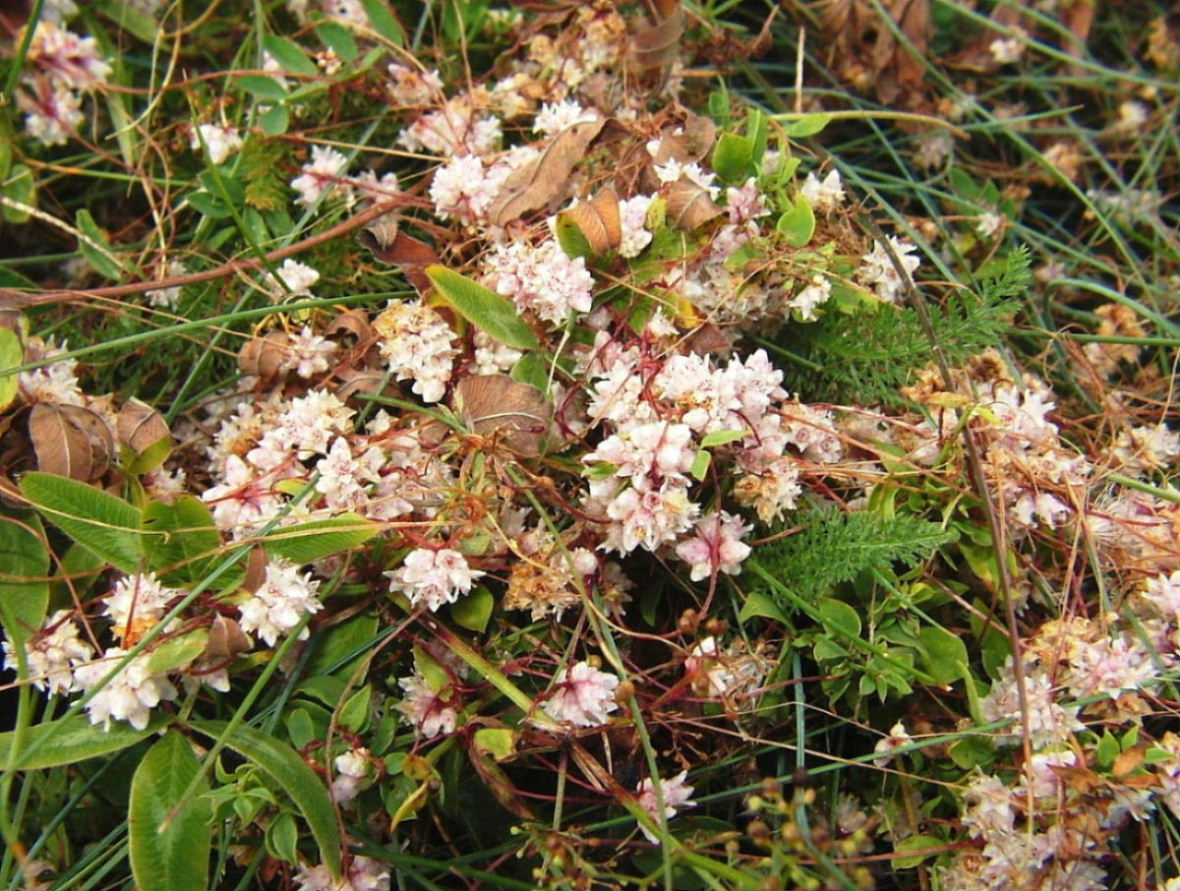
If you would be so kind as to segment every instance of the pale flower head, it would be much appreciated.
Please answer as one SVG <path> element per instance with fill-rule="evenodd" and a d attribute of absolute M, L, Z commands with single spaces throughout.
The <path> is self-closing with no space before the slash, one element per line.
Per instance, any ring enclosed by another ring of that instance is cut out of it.
<path fill-rule="evenodd" d="M 696 806 L 691 800 L 694 787 L 686 783 L 687 770 L 683 770 L 671 779 L 659 779 L 660 796 L 663 800 L 663 810 L 665 821 L 674 818 L 680 809 Z M 639 805 L 659 824 L 659 802 L 657 798 L 656 788 L 651 779 L 647 777 L 637 787 Z M 660 839 L 644 825 L 640 824 L 641 832 L 654 844 L 660 844 Z"/>
<path fill-rule="evenodd" d="M 578 727 L 588 727 L 599 726 L 607 722 L 609 714 L 619 707 L 613 695 L 620 682 L 616 675 L 599 670 L 583 660 L 566 669 L 562 669 L 555 678 L 553 692 L 543 705 L 544 712 L 556 721 L 571 723 Z"/>
<path fill-rule="evenodd" d="M 147 652 L 142 652 L 121 669 L 86 705 L 90 723 L 103 725 L 104 730 L 109 729 L 111 720 L 125 720 L 138 730 L 144 730 L 149 722 L 151 710 L 163 700 L 174 700 L 179 693 L 164 675 L 153 674 L 147 666 L 151 655 Z M 76 666 L 74 673 L 76 688 L 84 692 L 91 691 L 129 652 L 117 646 L 107 650 L 102 659 Z"/>
<path fill-rule="evenodd" d="M 384 573 L 390 580 L 390 591 L 404 593 L 415 607 L 424 606 L 431 611 L 435 611 L 444 604 L 456 602 L 461 594 L 468 593 L 477 579 L 486 573 L 468 567 L 466 559 L 460 552 L 446 548 L 438 549 L 420 548 L 408 553 L 400 568 Z"/>

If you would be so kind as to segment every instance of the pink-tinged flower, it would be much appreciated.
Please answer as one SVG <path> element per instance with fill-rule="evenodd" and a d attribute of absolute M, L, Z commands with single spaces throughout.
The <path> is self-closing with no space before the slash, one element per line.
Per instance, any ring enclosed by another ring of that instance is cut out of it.
<path fill-rule="evenodd" d="M 1068 668 L 1066 682 L 1075 699 L 1100 694 L 1115 699 L 1124 691 L 1139 689 L 1159 675 L 1151 654 L 1139 643 L 1121 635 L 1115 638 L 1103 638 L 1093 642 L 1080 642 Z"/>
<path fill-rule="evenodd" d="M 415 727 L 422 738 L 428 740 L 440 735 L 454 732 L 458 718 L 458 714 L 454 706 L 454 697 L 443 698 L 438 691 L 433 690 L 425 677 L 416 670 L 411 676 L 399 679 L 398 684 L 405 694 L 402 700 L 396 707 L 402 714 L 405 722 Z"/>
<path fill-rule="evenodd" d="M 740 188 L 730 187 L 726 188 L 727 202 L 727 211 L 729 219 L 732 224 L 742 224 L 768 213 L 762 193 L 758 190 L 755 178 L 751 177 Z"/>
<path fill-rule="evenodd" d="M 148 667 L 150 654 L 144 651 L 124 666 L 114 678 L 95 694 L 86 707 L 91 724 L 103 724 L 104 730 L 108 730 L 112 719 L 128 721 L 135 729 L 142 730 L 148 725 L 151 710 L 163 700 L 173 700 L 179 693 L 164 675 L 153 674 Z M 104 655 L 102 659 L 77 666 L 73 672 L 77 690 L 88 691 L 96 686 L 129 651 L 113 646 Z"/>
<path fill-rule="evenodd" d="M 633 478 L 637 487 L 645 490 L 662 480 L 684 483 L 687 479 L 686 475 L 692 467 L 696 451 L 692 429 L 687 425 L 658 421 L 633 427 L 621 434 L 614 434 L 602 442 L 597 449 L 584 457 L 583 462 L 591 465 L 603 462 L 616 466 L 615 475 L 620 478 Z"/>
<path fill-rule="evenodd" d="M 387 891 L 390 887 L 390 875 L 387 867 L 380 861 L 360 855 L 345 853 L 343 863 L 343 874 L 339 879 L 333 878 L 327 865 L 320 864 L 313 867 L 302 865 L 293 877 L 297 885 L 297 891 Z"/>
<path fill-rule="evenodd" d="M 649 195 L 638 195 L 619 202 L 620 221 L 622 235 L 618 250 L 621 257 L 628 258 L 636 257 L 651 242 L 653 234 L 647 227 L 647 215 L 654 197 Z"/>
<path fill-rule="evenodd" d="M 85 119 L 81 109 L 81 99 L 77 93 L 59 83 L 43 77 L 26 84 L 31 90 L 20 90 L 17 95 L 18 106 L 26 114 L 24 127 L 29 136 L 47 146 L 63 145 L 68 141 Z"/>
<path fill-rule="evenodd" d="M 311 148 L 312 159 L 303 165 L 301 175 L 290 181 L 291 188 L 299 194 L 295 202 L 309 208 L 326 196 L 330 194 L 339 185 L 348 165 L 347 157 L 333 148 L 318 145 Z"/>
<path fill-rule="evenodd" d="M 396 104 L 407 107 L 431 105 L 442 96 L 443 86 L 436 70 L 424 71 L 394 62 L 387 65 L 387 70 L 392 80 L 389 89 L 391 97 Z"/>
<path fill-rule="evenodd" d="M 619 684 L 619 677 L 595 668 L 584 660 L 567 669 L 562 669 L 556 677 L 552 694 L 543 706 L 544 712 L 557 721 L 568 722 L 580 727 L 599 726 L 607 722 L 609 714 L 620 707 L 614 698 L 614 693 Z"/>
<path fill-rule="evenodd" d="M 244 532 L 262 524 L 277 514 L 283 503 L 273 492 L 274 477 L 269 475 L 259 478 L 246 462 L 236 455 L 231 454 L 226 458 L 224 474 L 225 483 L 211 487 L 201 494 L 201 499 L 212 506 L 212 517 L 219 528 L 236 532 Z"/>
<path fill-rule="evenodd" d="M 72 32 L 42 20 L 38 25 L 26 55 L 26 62 L 58 83 L 71 89 L 92 90 L 105 83 L 111 72 L 111 67 L 103 58 L 94 37 L 80 37 Z"/>
<path fill-rule="evenodd" d="M 273 646 L 278 638 L 298 625 L 304 616 L 318 612 L 324 607 L 316 595 L 320 582 L 307 573 L 299 573 L 299 567 L 282 558 L 275 557 L 267 564 L 264 582 L 248 599 L 239 606 L 240 624 L 243 631 L 256 634 L 269 645 Z M 310 633 L 304 626 L 298 639 L 306 639 Z"/>
<path fill-rule="evenodd" d="M 315 375 L 327 371 L 330 367 L 330 361 L 338 349 L 338 344 L 320 335 L 314 334 L 309 326 L 305 325 L 299 334 L 289 334 L 290 345 L 284 355 L 281 367 L 283 371 L 294 371 L 298 377 L 309 379 Z"/>
<path fill-rule="evenodd" d="M 599 547 L 625 554 L 642 545 L 647 551 L 655 551 L 664 543 L 672 541 L 688 529 L 699 512 L 701 506 L 688 498 L 686 483 L 666 481 L 657 489 L 620 488 L 618 478 L 611 478 L 592 482 L 590 487 L 591 495 L 586 507 L 597 512 L 604 512 L 607 518 L 614 521 L 607 530 L 607 540 Z"/>
<path fill-rule="evenodd" d="M 890 730 L 889 734 L 878 741 L 873 750 L 878 755 L 874 759 L 874 765 L 883 766 L 892 759 L 892 752 L 896 749 L 908 744 L 913 741 L 902 721 L 897 721 Z"/>
<path fill-rule="evenodd" d="M 72 668 L 93 659 L 93 648 L 79 637 L 79 630 L 69 610 L 59 610 L 49 617 L 38 633 L 26 644 L 25 651 L 29 678 L 35 686 L 50 693 L 66 693 L 76 688 Z M 5 667 L 15 672 L 19 666 L 19 661 L 12 643 L 6 638 L 2 643 Z"/>
<path fill-rule="evenodd" d="M 368 485 L 380 480 L 379 469 L 385 457 L 379 448 L 371 447 L 355 458 L 349 440 L 344 437 L 337 437 L 325 457 L 315 465 L 318 476 L 315 484 L 316 490 L 324 494 L 327 505 L 332 508 L 360 508 L 368 501 Z"/>
<path fill-rule="evenodd" d="M 460 595 L 468 593 L 476 579 L 484 575 L 483 571 L 471 569 L 461 552 L 446 548 L 437 550 L 421 548 L 408 553 L 400 568 L 384 573 L 390 580 L 390 591 L 405 593 L 414 607 L 424 605 L 431 611 L 435 611 L 444 604 L 456 602 Z"/>
<path fill-rule="evenodd" d="M 686 783 L 687 771 L 682 770 L 679 774 L 669 779 L 659 779 L 660 792 L 663 799 L 665 821 L 674 818 L 680 809 L 696 806 L 691 800 L 694 787 Z M 649 778 L 642 781 L 637 788 L 639 805 L 659 824 L 659 804 L 656 793 L 656 787 Z M 660 844 L 660 839 L 644 825 L 640 824 L 641 831 L 653 844 Z"/>
<path fill-rule="evenodd" d="M 586 267 L 584 259 L 568 257 L 556 241 L 547 241 L 535 247 L 523 242 L 517 241 L 497 248 L 488 258 L 487 263 L 493 289 L 503 296 L 510 297 L 519 309 L 534 311 L 540 318 L 553 324 L 563 324 L 571 312 L 585 313 L 591 311 L 593 279 Z"/>
<path fill-rule="evenodd" d="M 744 522 L 740 516 L 722 511 L 704 516 L 697 521 L 694 536 L 679 543 L 675 549 L 676 555 L 690 565 L 690 577 L 692 581 L 700 581 L 720 571 L 733 576 L 741 573 L 740 565 L 749 555 L 752 549 L 740 539 L 753 528 Z"/>
<path fill-rule="evenodd" d="M 77 361 L 71 358 L 48 361 L 36 368 L 20 372 L 18 376 L 18 389 L 23 400 L 28 403 L 45 402 L 83 405 L 86 401 L 77 377 Z M 44 340 L 32 336 L 26 345 L 24 360 L 29 363 L 53 359 L 68 352 L 68 343 L 64 342 L 59 348 L 52 339 Z"/>

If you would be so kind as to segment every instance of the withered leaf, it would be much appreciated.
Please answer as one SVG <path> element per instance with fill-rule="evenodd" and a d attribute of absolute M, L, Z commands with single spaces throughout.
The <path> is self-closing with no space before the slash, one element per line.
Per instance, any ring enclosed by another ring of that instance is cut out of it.
<path fill-rule="evenodd" d="M 253 645 L 251 638 L 243 632 L 237 621 L 218 614 L 214 619 L 209 629 L 208 641 L 203 656 L 209 662 L 216 665 L 231 662 L 240 655 L 250 651 Z"/>
<path fill-rule="evenodd" d="M 488 209 L 488 219 L 496 225 L 504 226 L 528 212 L 539 209 L 562 197 L 568 187 L 570 175 L 576 165 L 584 156 L 588 147 L 603 129 L 606 120 L 600 119 L 574 124 L 561 131 L 538 158 L 515 171 L 506 181 L 499 194 Z"/>
<path fill-rule="evenodd" d="M 680 41 L 685 29 L 686 17 L 683 9 L 678 2 L 664 5 L 671 7 L 666 16 L 654 24 L 637 30 L 631 36 L 630 46 L 632 63 L 640 70 L 648 70 L 662 68 L 672 63 L 678 57 Z"/>
<path fill-rule="evenodd" d="M 687 163 L 698 161 L 706 157 L 712 149 L 716 139 L 716 126 L 712 119 L 688 111 L 682 127 L 675 128 L 681 132 L 667 132 L 662 135 L 655 155 L 652 160 L 652 164 L 664 164 L 671 160 Z"/>
<path fill-rule="evenodd" d="M 259 377 L 265 381 L 275 378 L 281 371 L 289 350 L 289 339 L 282 331 L 273 331 L 261 337 L 255 337 L 248 341 L 239 352 L 238 363 L 240 370 L 245 374 Z"/>
<path fill-rule="evenodd" d="M 332 337 L 344 333 L 353 335 L 359 343 L 364 344 L 370 342 L 375 335 L 365 313 L 356 309 L 348 309 L 339 313 L 326 328 L 325 336 Z"/>
<path fill-rule="evenodd" d="M 389 385 L 389 372 L 374 368 L 360 367 L 362 368 L 344 368 L 337 371 L 336 377 L 343 382 L 336 388 L 335 393 L 339 399 L 345 400 L 358 393 L 373 395 L 380 392 Z"/>
<path fill-rule="evenodd" d="M 133 449 L 137 454 L 170 435 L 170 430 L 162 415 L 152 407 L 134 398 L 124 403 L 116 417 L 116 431 L 119 443 Z"/>
<path fill-rule="evenodd" d="M 383 217 L 374 224 L 366 228 L 358 235 L 358 240 L 371 251 L 374 258 L 381 262 L 400 267 L 413 287 L 421 292 L 429 288 L 429 280 L 423 272 L 426 266 L 441 262 L 433 247 L 401 230 L 396 220 L 391 217 Z"/>
<path fill-rule="evenodd" d="M 684 177 L 671 185 L 667 197 L 667 218 L 675 227 L 688 231 L 693 230 L 719 215 L 723 213 L 723 209 L 713 201 L 708 190 Z"/>
<path fill-rule="evenodd" d="M 613 186 L 607 185 L 596 194 L 594 198 L 561 212 L 560 216 L 567 218 L 574 223 L 585 237 L 596 254 L 603 254 L 618 247 L 622 239 L 621 220 L 618 195 Z"/>
<path fill-rule="evenodd" d="M 114 442 L 105 420 L 91 409 L 74 405 L 50 403 L 38 403 L 31 410 L 28 422 L 28 431 L 37 459 L 39 470 L 86 482 L 94 481 L 104 473 L 114 452 Z"/>
<path fill-rule="evenodd" d="M 249 593 L 253 593 L 259 589 L 265 580 L 268 559 L 265 550 L 260 546 L 255 546 L 250 552 L 247 559 L 246 574 L 241 587 Z"/>
<path fill-rule="evenodd" d="M 528 456 L 539 455 L 552 422 L 552 405 L 537 388 L 513 380 L 505 374 L 472 375 L 460 381 L 455 388 L 454 408 L 470 431 L 485 437 L 495 436 L 515 452 Z"/>
<path fill-rule="evenodd" d="M 913 107 L 921 94 L 925 71 L 924 61 L 932 32 L 929 0 L 887 0 L 886 4 L 891 18 L 912 46 L 912 50 L 897 40 L 892 29 L 883 25 L 879 28 L 872 56 L 872 68 L 876 76 L 876 90 L 879 101 L 890 103 L 898 101 L 907 107 Z"/>

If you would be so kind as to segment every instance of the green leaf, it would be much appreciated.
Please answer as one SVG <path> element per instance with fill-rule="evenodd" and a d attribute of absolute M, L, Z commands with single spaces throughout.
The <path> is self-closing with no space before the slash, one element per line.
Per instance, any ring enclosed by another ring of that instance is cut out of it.
<path fill-rule="evenodd" d="M 119 30 L 127 32 L 149 46 L 154 45 L 160 38 L 162 28 L 155 18 L 135 8 L 135 4 L 126 0 L 102 0 L 94 5 L 95 9 L 117 26 Z"/>
<path fill-rule="evenodd" d="M 221 559 L 222 540 L 207 505 L 195 496 L 183 494 L 172 504 L 152 500 L 144 507 L 141 525 L 148 569 L 157 573 L 163 584 L 171 586 L 192 586 L 209 574 Z M 241 573 L 227 572 L 218 579 L 218 588 L 236 587 L 242 577 Z"/>
<path fill-rule="evenodd" d="M 326 675 L 331 672 L 350 673 L 352 669 L 350 664 L 356 656 L 372 646 L 379 623 L 378 617 L 370 613 L 361 613 L 327 630 L 316 633 L 314 650 L 305 667 L 305 675 Z"/>
<path fill-rule="evenodd" d="M 544 394 L 548 391 L 550 368 L 544 357 L 537 353 L 525 353 L 514 365 L 510 372 L 512 380 L 532 386 Z"/>
<path fill-rule="evenodd" d="M 739 616 L 739 621 L 743 623 L 754 617 L 763 617 L 772 619 L 784 625 L 789 625 L 787 618 L 780 607 L 768 596 L 760 590 L 753 590 L 749 594 L 742 606 Z"/>
<path fill-rule="evenodd" d="M 823 113 L 808 114 L 797 120 L 789 123 L 783 128 L 787 137 L 799 139 L 815 135 L 822 131 L 832 119 L 831 115 Z"/>
<path fill-rule="evenodd" d="M 10 513 L 0 505 L 0 619 L 7 638 L 17 650 L 21 650 L 44 623 L 48 609 L 49 597 L 49 554 L 44 543 L 44 534 L 37 516 L 33 512 Z M 8 667 L 17 669 L 18 663 L 15 657 L 7 660 Z"/>
<path fill-rule="evenodd" d="M 298 863 L 298 830 L 294 815 L 288 811 L 283 811 L 266 826 L 265 838 L 268 849 L 274 857 L 292 864 Z"/>
<path fill-rule="evenodd" d="M 1107 728 L 1096 745 L 1095 750 L 1098 765 L 1102 768 L 1109 768 L 1121 752 L 1122 748 L 1118 740 Z"/>
<path fill-rule="evenodd" d="M 479 584 L 466 595 L 450 606 L 450 614 L 453 621 L 461 627 L 479 633 L 484 631 L 491 616 L 495 604 L 493 596 L 485 586 Z"/>
<path fill-rule="evenodd" d="M 754 144 L 750 138 L 732 133 L 722 133 L 715 145 L 712 160 L 712 167 L 722 181 L 733 184 L 743 182 L 753 172 L 754 160 Z"/>
<path fill-rule="evenodd" d="M 233 212 L 228 205 L 220 198 L 206 191 L 198 191 L 188 194 L 188 203 L 202 215 L 211 219 L 221 219 L 231 217 Z"/>
<path fill-rule="evenodd" d="M 145 664 L 151 674 L 161 675 L 190 664 L 205 651 L 210 637 L 206 629 L 196 629 L 181 636 L 167 640 L 150 651 Z"/>
<path fill-rule="evenodd" d="M 303 748 L 316 738 L 315 727 L 308 709 L 299 706 L 287 714 L 285 721 L 288 734 L 293 745 L 298 749 Z"/>
<path fill-rule="evenodd" d="M 902 840 L 895 845 L 895 851 L 899 853 L 929 849 L 934 849 L 927 853 L 918 854 L 910 857 L 900 857 L 892 860 L 892 867 L 900 869 L 906 869 L 915 867 L 924 861 L 941 853 L 946 845 L 944 840 L 933 836 L 925 835 L 916 835 Z"/>
<path fill-rule="evenodd" d="M 490 755 L 498 761 L 508 758 L 515 753 L 517 737 L 517 732 L 509 728 L 482 727 L 475 732 L 473 739 L 473 744 L 476 751 Z"/>
<path fill-rule="evenodd" d="M 23 363 L 23 350 L 20 339 L 15 331 L 5 327 L 0 329 L 0 411 L 6 409 L 14 400 L 18 391 L 18 374 L 15 370 Z"/>
<path fill-rule="evenodd" d="M 346 513 L 334 518 L 306 522 L 278 529 L 263 537 L 261 543 L 268 555 L 284 557 L 299 566 L 356 547 L 376 535 L 379 530 L 377 525 L 356 514 Z"/>
<path fill-rule="evenodd" d="M 935 626 L 927 626 L 920 629 L 919 636 L 925 656 L 926 670 L 938 683 L 950 683 L 961 678 L 961 666 L 966 666 L 969 660 L 966 647 L 962 639 L 944 628 Z"/>
<path fill-rule="evenodd" d="M 75 219 L 76 226 L 81 234 L 79 238 L 79 250 L 82 255 L 99 274 L 111 280 L 119 280 L 125 272 L 122 262 L 114 255 L 105 234 L 95 221 L 88 210 L 82 209 L 77 212 Z"/>
<path fill-rule="evenodd" d="M 957 740 L 948 747 L 948 753 L 957 766 L 964 770 L 970 770 L 977 766 L 987 766 L 994 760 L 995 752 L 995 745 L 989 737 L 982 735 L 973 735 Z"/>
<path fill-rule="evenodd" d="M 701 441 L 701 448 L 708 448 L 727 444 L 744 438 L 749 435 L 751 431 L 745 430 L 719 430 L 705 435 Z"/>
<path fill-rule="evenodd" d="M 286 105 L 281 103 L 271 106 L 259 115 L 258 122 L 264 133 L 272 137 L 277 137 L 287 132 L 290 121 L 290 115 Z M 249 195 L 250 187 L 248 182 L 247 187 L 247 195 Z"/>
<path fill-rule="evenodd" d="M 36 207 L 36 182 L 32 170 L 26 165 L 17 163 L 11 167 L 10 175 L 6 177 L 0 192 L 6 198 L 32 208 Z M 31 212 L 5 204 L 2 209 L 2 217 L 4 221 L 14 224 L 22 224 L 31 217 Z M 5 138 L 0 134 L 0 139 Z"/>
<path fill-rule="evenodd" d="M 281 66 L 285 72 L 315 77 L 319 75 L 319 70 L 315 64 L 300 45 L 291 40 L 271 34 L 267 34 L 262 37 L 262 46 Z"/>
<path fill-rule="evenodd" d="M 800 196 L 791 208 L 781 215 L 776 225 L 777 231 L 783 235 L 786 242 L 791 247 L 800 248 L 806 246 L 814 234 L 816 223 L 813 211 L 808 202 Z"/>
<path fill-rule="evenodd" d="M 238 85 L 258 98 L 266 101 L 281 102 L 287 98 L 287 90 L 277 79 L 266 75 L 248 74 L 239 76 L 236 81 Z"/>
<path fill-rule="evenodd" d="M 555 225 L 556 237 L 560 246 L 565 254 L 571 258 L 592 258 L 594 254 L 593 248 L 579 226 L 565 214 L 558 214 Z"/>
<path fill-rule="evenodd" d="M 128 814 L 128 851 L 136 887 L 142 891 L 201 891 L 208 888 L 208 871 L 212 842 L 212 804 L 205 794 L 208 790 L 208 781 L 202 781 L 192 796 L 181 798 L 189 784 L 198 774 L 201 766 L 187 738 L 179 731 L 171 730 L 149 750 L 137 769 L 131 784 Z"/>
<path fill-rule="evenodd" d="M 346 729 L 355 733 L 361 732 L 370 717 L 370 706 L 372 698 L 372 689 L 369 685 L 365 685 L 348 699 L 341 708 L 339 722 Z"/>
<path fill-rule="evenodd" d="M 255 728 L 247 726 L 231 727 L 226 721 L 193 721 L 191 727 L 213 738 L 224 740 L 226 745 L 260 767 L 286 794 L 296 806 L 307 823 L 320 850 L 320 861 L 326 865 L 333 876 L 339 877 L 341 868 L 341 850 L 339 832 L 332 803 L 324 783 L 298 753 L 288 745 Z"/>
<path fill-rule="evenodd" d="M 156 715 L 144 730 L 136 730 L 125 722 L 115 720 L 105 732 L 100 726 L 91 725 L 85 715 L 79 714 L 61 719 L 31 726 L 25 730 L 21 748 L 11 762 L 14 732 L 0 733 L 0 765 L 5 769 L 24 771 L 36 770 L 73 764 L 93 758 L 110 756 L 157 732 L 173 719 L 167 715 Z"/>
<path fill-rule="evenodd" d="M 336 22 L 324 21 L 315 25 L 316 34 L 323 44 L 329 48 L 342 60 L 346 62 L 353 62 L 358 57 L 358 47 L 356 41 L 346 28 Z"/>
<path fill-rule="evenodd" d="M 511 302 L 485 286 L 436 264 L 426 267 L 426 274 L 444 299 L 458 312 L 472 324 L 487 334 L 516 349 L 523 350 L 536 349 L 539 344 L 535 333 L 516 311 Z"/>
<path fill-rule="evenodd" d="M 692 477 L 699 481 L 704 480 L 712 461 L 711 453 L 702 448 L 696 451 L 690 470 Z"/>
<path fill-rule="evenodd" d="M 404 31 L 383 0 L 361 0 L 366 15 L 374 31 L 395 46 L 404 47 L 406 43 Z"/>
<path fill-rule="evenodd" d="M 819 599 L 817 603 L 818 611 L 825 629 L 831 629 L 841 633 L 845 637 L 857 638 L 860 634 L 862 625 L 859 613 L 850 605 L 834 598 L 824 597 Z"/>
<path fill-rule="evenodd" d="M 143 545 L 140 529 L 140 512 L 122 500 L 82 482 L 40 472 L 28 472 L 20 481 L 21 492 L 37 510 L 77 542 L 117 568 L 129 573 L 138 571 L 143 557 Z"/>

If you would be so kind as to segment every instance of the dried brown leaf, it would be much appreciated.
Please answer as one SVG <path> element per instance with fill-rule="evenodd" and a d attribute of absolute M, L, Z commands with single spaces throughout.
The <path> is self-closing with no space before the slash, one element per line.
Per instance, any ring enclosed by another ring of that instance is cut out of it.
<path fill-rule="evenodd" d="M 630 54 L 632 62 L 638 70 L 644 71 L 663 68 L 675 61 L 679 54 L 680 42 L 684 32 L 686 23 L 686 17 L 680 3 L 668 4 L 670 8 L 667 15 L 655 24 L 638 29 L 632 34 L 630 42 Z"/>
<path fill-rule="evenodd" d="M 282 331 L 273 331 L 261 337 L 252 338 L 241 349 L 238 360 L 240 370 L 245 374 L 258 377 L 265 381 L 275 378 L 281 370 L 289 350 L 289 339 Z"/>
<path fill-rule="evenodd" d="M 114 442 L 109 428 L 102 417 L 90 409 L 81 406 L 51 403 L 39 403 L 31 409 L 28 421 L 28 433 L 36 456 L 39 470 L 90 483 L 103 475 L 114 452 Z"/>
<path fill-rule="evenodd" d="M 254 645 L 252 639 L 243 632 L 238 622 L 221 615 L 216 615 L 210 627 L 208 641 L 203 655 L 205 660 L 215 665 L 228 664 L 242 654 L 250 651 Z"/>
<path fill-rule="evenodd" d="M 594 198 L 561 212 L 560 216 L 567 218 L 575 224 L 585 237 L 596 254 L 602 254 L 618 247 L 622 239 L 621 221 L 618 195 L 613 186 L 607 185 L 596 194 Z"/>
<path fill-rule="evenodd" d="M 247 560 L 246 573 L 241 588 L 252 594 L 259 589 L 265 580 L 268 559 L 264 549 L 259 545 L 250 550 Z"/>
<path fill-rule="evenodd" d="M 513 451 L 529 456 L 540 455 L 544 439 L 552 424 L 552 404 L 537 388 L 515 381 L 503 374 L 469 376 L 460 381 L 455 388 L 454 408 L 472 432 L 485 437 L 496 436 Z"/>
<path fill-rule="evenodd" d="M 693 230 L 724 212 L 722 208 L 714 202 L 708 190 L 687 179 L 683 178 L 671 185 L 667 195 L 667 219 L 676 227 L 686 231 Z"/>
<path fill-rule="evenodd" d="M 138 454 L 162 439 L 170 436 L 170 430 L 162 415 L 152 407 L 136 399 L 130 399 L 121 407 L 116 419 L 116 432 L 119 443 L 130 448 Z"/>
<path fill-rule="evenodd" d="M 358 309 L 349 309 L 341 312 L 331 321 L 325 332 L 325 336 L 332 337 L 342 334 L 349 334 L 355 337 L 358 343 L 364 344 L 370 342 L 375 336 L 366 314 Z"/>
<path fill-rule="evenodd" d="M 560 132 L 538 158 L 513 172 L 488 210 L 488 218 L 495 225 L 504 226 L 528 212 L 539 209 L 564 196 L 574 167 L 584 156 L 589 146 L 602 130 L 606 122 L 601 119 L 574 124 Z"/>
<path fill-rule="evenodd" d="M 703 160 L 711 151 L 716 140 L 716 125 L 710 118 L 690 112 L 686 116 L 682 126 L 675 128 L 678 132 L 667 132 L 662 135 L 655 155 L 652 160 L 653 164 L 664 164 L 671 160 L 687 163 Z"/>
<path fill-rule="evenodd" d="M 876 76 L 877 98 L 886 103 L 900 102 L 907 106 L 913 106 L 922 93 L 925 70 L 924 60 L 932 33 L 929 0 L 889 0 L 886 4 L 890 17 L 912 45 L 912 50 L 896 39 L 892 29 L 885 26 L 879 28 L 873 49 L 871 67 Z"/>
<path fill-rule="evenodd" d="M 377 394 L 390 387 L 388 371 L 375 368 L 344 368 L 339 370 L 335 376 L 343 382 L 336 388 L 335 393 L 339 399 L 345 400 L 358 393 L 373 395 Z"/>
<path fill-rule="evenodd" d="M 401 267 L 411 285 L 420 292 L 430 289 L 430 283 L 424 272 L 425 267 L 441 261 L 433 247 L 401 230 L 396 220 L 391 217 L 383 217 L 372 226 L 368 227 L 359 234 L 358 240 L 370 250 L 375 259 L 381 262 Z"/>

